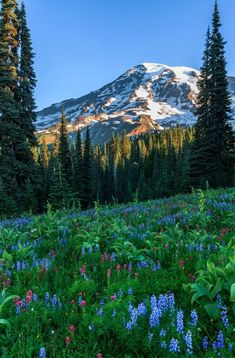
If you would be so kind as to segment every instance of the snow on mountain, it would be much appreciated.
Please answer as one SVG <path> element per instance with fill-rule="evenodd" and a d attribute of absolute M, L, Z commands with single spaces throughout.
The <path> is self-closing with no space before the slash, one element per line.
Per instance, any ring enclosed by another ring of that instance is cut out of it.
<path fill-rule="evenodd" d="M 59 129 L 56 125 L 59 121 L 61 113 L 61 108 L 63 105 L 68 121 L 70 124 L 68 129 L 71 134 L 79 128 L 84 128 L 89 124 L 91 127 L 91 137 L 95 143 L 104 143 L 110 139 L 112 132 L 121 133 L 125 131 L 131 135 L 154 129 L 159 129 L 179 124 L 184 126 L 195 124 L 196 99 L 198 91 L 197 86 L 199 71 L 192 68 L 180 66 L 170 67 L 162 64 L 150 63 L 143 63 L 130 69 L 114 81 L 99 89 L 77 99 L 70 99 L 53 105 L 39 112 L 38 111 L 36 126 L 39 133 L 50 133 Z M 230 77 L 229 80 L 233 103 L 234 117 L 235 115 L 235 78 Z"/>

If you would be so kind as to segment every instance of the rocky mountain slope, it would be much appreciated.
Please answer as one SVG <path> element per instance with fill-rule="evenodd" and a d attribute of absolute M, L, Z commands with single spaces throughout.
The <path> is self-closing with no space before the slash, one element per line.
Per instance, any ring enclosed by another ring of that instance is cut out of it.
<path fill-rule="evenodd" d="M 90 126 L 91 136 L 94 143 L 101 144 L 106 142 L 110 139 L 112 132 L 121 133 L 125 131 L 130 135 L 134 135 L 155 129 L 160 129 L 179 124 L 184 126 L 194 124 L 196 119 L 195 114 L 196 107 L 197 83 L 199 72 L 195 69 L 181 66 L 171 67 L 164 65 L 152 63 L 146 63 L 136 66 L 130 69 L 114 81 L 97 90 L 77 99 L 70 99 L 51 106 L 39 112 L 38 112 L 36 125 L 39 135 L 46 134 L 48 138 L 57 130 L 61 112 L 61 107 L 63 106 L 69 123 L 68 130 L 73 137 L 78 128 L 84 129 L 88 125 Z M 235 119 L 235 78 L 230 77 L 229 80 L 233 103 L 234 117 Z M 233 124 L 235 127 L 235 121 L 233 120 Z"/>

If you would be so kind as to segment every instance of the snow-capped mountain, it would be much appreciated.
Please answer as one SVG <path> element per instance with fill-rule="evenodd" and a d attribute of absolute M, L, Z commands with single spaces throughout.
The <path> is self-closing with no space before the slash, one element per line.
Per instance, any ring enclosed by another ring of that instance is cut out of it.
<path fill-rule="evenodd" d="M 39 133 L 49 134 L 57 130 L 61 112 L 61 107 L 63 106 L 69 123 L 68 128 L 71 135 L 79 128 L 84 128 L 89 124 L 92 139 L 94 143 L 104 143 L 110 139 L 112 132 L 119 133 L 126 131 L 129 135 L 133 135 L 155 129 L 159 129 L 179 124 L 184 126 L 194 124 L 196 119 L 195 114 L 196 107 L 198 71 L 192 68 L 180 66 L 172 67 L 160 64 L 150 63 L 144 63 L 130 69 L 114 81 L 97 90 L 77 99 L 70 99 L 51 106 L 39 112 L 38 111 L 36 126 Z M 233 102 L 234 118 L 235 116 L 235 78 L 230 77 L 229 80 Z"/>

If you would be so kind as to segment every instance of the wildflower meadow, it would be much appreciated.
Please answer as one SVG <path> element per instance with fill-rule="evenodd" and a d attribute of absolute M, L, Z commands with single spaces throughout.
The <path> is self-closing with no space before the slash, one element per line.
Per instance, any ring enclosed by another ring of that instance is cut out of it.
<path fill-rule="evenodd" d="M 235 357 L 235 189 L 220 190 L 196 191 L 189 195 L 184 195 L 142 203 L 109 207 L 99 207 L 86 211 L 64 211 L 52 212 L 49 205 L 46 215 L 7 220 L 0 222 L 0 352 L 1 358 L 60 357 L 104 358 L 165 357 Z"/>

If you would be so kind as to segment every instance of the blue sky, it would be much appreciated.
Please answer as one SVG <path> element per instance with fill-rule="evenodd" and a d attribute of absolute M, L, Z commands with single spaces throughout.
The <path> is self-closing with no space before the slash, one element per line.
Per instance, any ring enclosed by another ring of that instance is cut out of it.
<path fill-rule="evenodd" d="M 170 65 L 182 65 L 200 68 L 206 30 L 211 21 L 214 0 L 67 0 L 25 0 L 29 26 L 31 30 L 34 50 L 36 54 L 35 67 L 38 82 L 35 95 L 39 109 L 68 98 L 76 98 L 100 87 L 113 80 L 129 68 L 135 65 L 145 62 L 155 62 Z M 229 75 L 235 75 L 235 0 L 219 0 L 219 5 L 223 27 L 222 32 L 227 42 L 226 49 Z"/>

